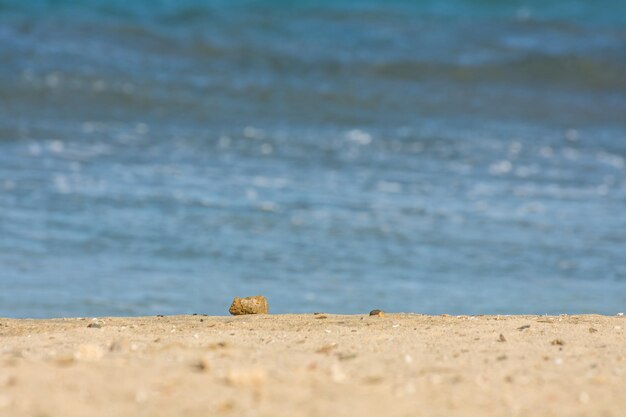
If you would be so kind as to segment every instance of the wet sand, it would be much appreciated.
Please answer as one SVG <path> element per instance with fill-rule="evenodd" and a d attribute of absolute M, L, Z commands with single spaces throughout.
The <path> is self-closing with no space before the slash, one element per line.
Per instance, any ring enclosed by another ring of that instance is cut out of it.
<path fill-rule="evenodd" d="M 0 416 L 64 417 L 83 416 L 358 416 L 362 417 L 417 416 L 623 416 L 626 409 L 626 318 L 589 315 L 549 317 L 545 316 L 429 316 L 391 313 L 383 317 L 312 314 L 223 317 L 193 316 L 121 318 L 28 320 L 0 319 Z"/>

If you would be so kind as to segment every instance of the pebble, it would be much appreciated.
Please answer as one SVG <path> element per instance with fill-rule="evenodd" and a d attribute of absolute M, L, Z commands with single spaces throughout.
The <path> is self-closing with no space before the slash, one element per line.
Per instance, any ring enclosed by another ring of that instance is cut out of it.
<path fill-rule="evenodd" d="M 104 323 L 104 321 L 97 318 L 92 318 L 91 322 L 86 326 L 89 328 L 101 328 Z"/>
<path fill-rule="evenodd" d="M 373 309 L 375 310 L 370 311 L 369 315 L 371 316 L 384 317 L 385 314 L 384 311 L 377 309 Z"/>
<path fill-rule="evenodd" d="M 267 299 L 263 296 L 253 296 L 244 298 L 235 297 L 231 305 L 229 310 L 230 314 L 235 315 L 260 314 L 268 314 L 269 311 Z"/>
<path fill-rule="evenodd" d="M 566 344 L 565 343 L 563 340 L 559 339 L 556 339 L 551 342 L 552 345 L 557 345 L 561 346 Z"/>
<path fill-rule="evenodd" d="M 500 334 L 498 340 L 498 342 L 505 342 L 507 341 L 504 335 L 502 334 Z"/>

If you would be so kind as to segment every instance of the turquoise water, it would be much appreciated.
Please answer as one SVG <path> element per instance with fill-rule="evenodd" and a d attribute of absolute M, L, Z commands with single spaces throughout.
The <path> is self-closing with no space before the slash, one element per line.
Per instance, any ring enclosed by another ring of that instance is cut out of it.
<path fill-rule="evenodd" d="M 0 0 L 0 316 L 27 317 L 197 313 L 226 314 L 232 296 L 265 294 L 275 313 L 324 311 L 358 314 L 376 308 L 437 314 L 618 312 L 626 310 L 626 2 L 612 1 L 203 1 L 36 1 Z"/>

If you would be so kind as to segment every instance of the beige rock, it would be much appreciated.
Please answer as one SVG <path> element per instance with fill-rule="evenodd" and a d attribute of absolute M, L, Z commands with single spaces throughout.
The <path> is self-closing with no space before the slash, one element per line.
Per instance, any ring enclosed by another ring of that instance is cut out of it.
<path fill-rule="evenodd" d="M 250 297 L 242 298 L 235 297 L 230 307 L 229 312 L 233 315 L 260 314 L 268 314 L 269 311 L 267 299 L 263 296 L 254 296 Z"/>

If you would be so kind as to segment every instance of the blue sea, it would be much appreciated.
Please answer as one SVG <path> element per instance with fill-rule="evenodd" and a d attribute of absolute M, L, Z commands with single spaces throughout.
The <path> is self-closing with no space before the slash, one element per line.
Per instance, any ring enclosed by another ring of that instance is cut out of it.
<path fill-rule="evenodd" d="M 626 310 L 626 1 L 604 0 L 414 0 L 313 1 L 163 0 L 0 0 L 0 317 L 32 317 L 178 314 L 187 313 L 226 314 L 233 296 L 267 295 L 273 313 L 315 312 L 366 313 L 371 309 L 438 314 L 504 314 L 615 313 Z"/>

